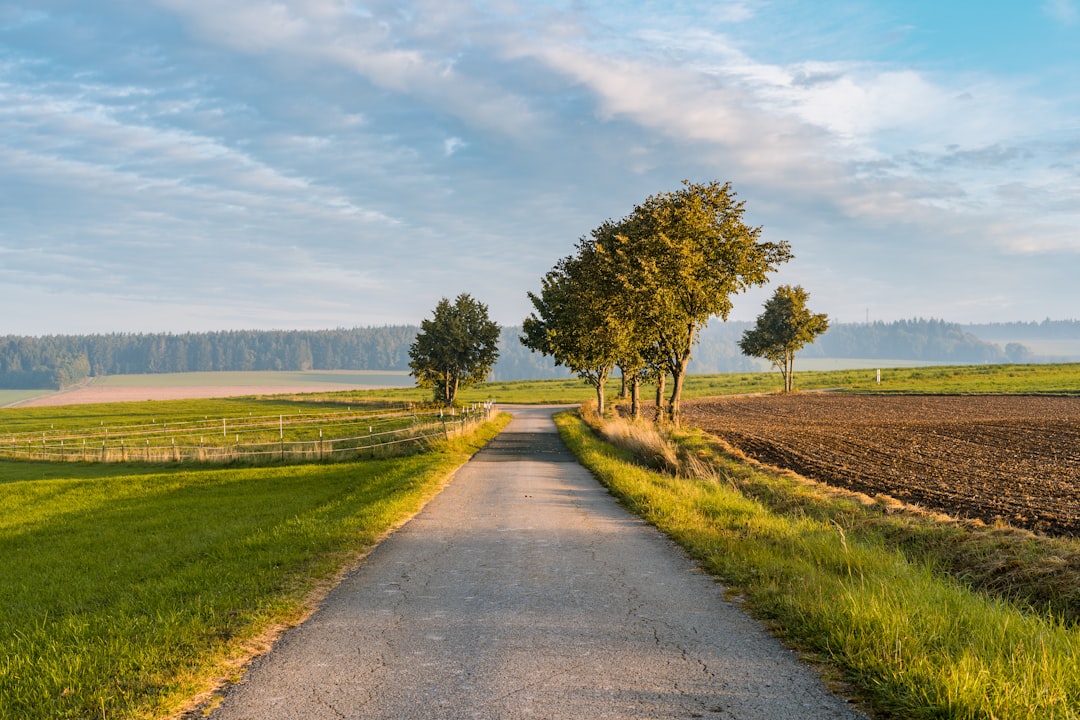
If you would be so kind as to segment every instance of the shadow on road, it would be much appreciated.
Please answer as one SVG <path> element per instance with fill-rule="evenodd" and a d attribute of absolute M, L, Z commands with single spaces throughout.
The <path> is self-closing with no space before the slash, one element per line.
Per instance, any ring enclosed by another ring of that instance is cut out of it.
<path fill-rule="evenodd" d="M 506 462 L 528 460 L 551 462 L 577 462 L 556 433 L 515 432 L 504 431 L 494 439 L 473 458 L 473 462 Z"/>

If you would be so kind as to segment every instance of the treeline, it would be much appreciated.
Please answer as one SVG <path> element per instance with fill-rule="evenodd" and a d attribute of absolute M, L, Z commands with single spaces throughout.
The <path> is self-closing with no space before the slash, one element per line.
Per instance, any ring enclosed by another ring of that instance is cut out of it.
<path fill-rule="evenodd" d="M 175 334 L 100 334 L 94 335 L 8 336 L 0 338 L 0 389 L 66 388 L 92 377 L 112 375 L 218 371 L 409 370 L 408 350 L 419 330 L 419 326 L 403 325 L 311 331 L 229 331 Z M 552 362 L 525 349 L 519 342 L 520 328 L 502 328 L 500 360 L 493 374 L 496 380 L 567 377 L 565 370 L 555 368 Z"/>
<path fill-rule="evenodd" d="M 58 388 L 72 386 L 92 376 L 201 371 L 278 370 L 408 370 L 408 350 L 419 329 L 416 325 L 308 331 L 234 331 L 176 334 L 57 335 L 40 337 L 10 336 L 0 338 L 0 388 Z M 968 326 L 937 320 L 916 319 L 866 324 L 835 324 L 799 357 L 890 359 L 950 363 L 1025 362 L 1031 354 L 1018 342 L 1002 346 L 979 339 Z M 742 355 L 736 343 L 751 323 L 714 321 L 703 329 L 689 371 L 698 374 L 762 370 L 762 362 Z M 494 380 L 538 379 L 570 376 L 568 369 L 555 366 L 552 360 L 520 345 L 521 327 L 503 327 L 500 345 L 500 356 L 493 373 Z M 1022 338 L 1017 329 L 1026 329 L 1032 339 L 1046 338 L 1045 332 L 1062 333 L 1053 337 L 1080 338 L 1080 321 L 1008 324 L 1002 335 Z M 987 335 L 1000 328 L 987 326 Z"/>
<path fill-rule="evenodd" d="M 1007 337 L 1019 340 L 1043 340 L 1064 339 L 1071 340 L 1080 339 L 1080 320 L 1054 320 L 1047 319 L 1037 322 L 1010 322 L 973 324 L 965 326 L 972 332 L 983 337 Z"/>
<path fill-rule="evenodd" d="M 0 388 L 61 388 L 76 384 L 92 376 L 206 371 L 303 370 L 349 370 L 368 369 L 403 370 L 408 368 L 408 348 L 415 338 L 418 326 L 387 326 L 383 327 L 308 331 L 230 331 L 176 334 L 111 334 L 78 336 L 0 337 Z"/>
<path fill-rule="evenodd" d="M 876 322 L 868 324 L 850 324 L 833 326 L 814 343 L 800 352 L 801 357 L 855 358 L 929 361 L 942 363 L 969 364 L 1015 362 L 1026 362 L 1032 353 L 1020 343 L 1009 343 L 1004 347 L 994 343 L 984 341 L 958 324 L 934 319 L 913 319 L 891 322 Z"/>

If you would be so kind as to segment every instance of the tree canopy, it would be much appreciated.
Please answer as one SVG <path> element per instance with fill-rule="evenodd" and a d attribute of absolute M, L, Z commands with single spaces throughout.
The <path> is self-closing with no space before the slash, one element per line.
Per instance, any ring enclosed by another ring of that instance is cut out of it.
<path fill-rule="evenodd" d="M 744 354 L 769 360 L 780 370 L 784 380 L 784 392 L 791 392 L 794 388 L 793 370 L 795 353 L 828 329 L 827 314 L 813 314 L 806 306 L 809 295 L 801 286 L 782 285 L 776 289 L 772 297 L 766 301 L 763 313 L 759 315 L 753 328 L 744 332 L 738 344 Z"/>
<path fill-rule="evenodd" d="M 446 297 L 440 300 L 433 313 L 433 318 L 422 321 L 421 328 L 409 350 L 411 374 L 415 377 L 418 387 L 433 388 L 435 401 L 453 406 L 458 390 L 486 380 L 498 357 L 498 345 L 501 332 L 499 326 L 488 318 L 488 307 L 463 292 L 452 304 Z"/>
<path fill-rule="evenodd" d="M 524 343 L 563 362 L 598 385 L 598 402 L 602 405 L 602 377 L 591 368 L 607 367 L 603 379 L 615 364 L 630 372 L 635 384 L 644 372 L 658 379 L 658 411 L 667 375 L 674 379 L 665 417 L 678 424 L 682 388 L 691 354 L 701 329 L 713 315 L 726 320 L 732 306 L 731 295 L 764 283 L 778 265 L 792 258 L 786 242 L 765 242 L 760 239 L 760 227 L 749 227 L 743 220 L 744 204 L 736 199 L 730 183 L 711 182 L 697 185 L 686 180 L 680 190 L 650 196 L 621 221 L 608 221 L 579 242 L 577 255 L 563 260 L 546 276 L 540 297 L 530 295 L 537 310 L 527 321 Z"/>
<path fill-rule="evenodd" d="M 540 294 L 527 293 L 535 309 L 523 323 L 521 341 L 526 347 L 552 357 L 557 364 L 566 367 L 591 384 L 596 389 L 598 410 L 603 414 L 605 406 L 605 384 L 612 369 L 623 355 L 628 336 L 624 320 L 620 315 L 616 296 L 612 292 L 608 266 L 592 242 L 584 239 L 579 242 L 577 255 L 563 258 L 544 277 Z"/>

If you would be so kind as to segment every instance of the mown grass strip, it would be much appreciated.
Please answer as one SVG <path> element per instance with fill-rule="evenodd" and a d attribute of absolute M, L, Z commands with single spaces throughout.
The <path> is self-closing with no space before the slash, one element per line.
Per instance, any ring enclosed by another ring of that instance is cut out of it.
<path fill-rule="evenodd" d="M 146 469 L 138 474 L 78 476 L 32 479 L 0 485 L 0 555 L 5 561 L 0 580 L 0 718 L 156 718 L 177 712 L 190 698 L 208 690 L 274 628 L 295 623 L 310 609 L 313 598 L 389 529 L 417 511 L 454 470 L 510 420 L 505 415 L 464 437 L 439 443 L 431 452 L 398 458 L 338 464 L 187 471 Z"/>
<path fill-rule="evenodd" d="M 744 600 L 749 610 L 810 657 L 837 669 L 856 696 L 882 716 L 909 718 L 1019 718 L 1060 719 L 1080 717 L 1080 639 L 1074 626 L 973 590 L 928 564 L 915 562 L 871 533 L 848 533 L 839 522 L 795 501 L 781 513 L 744 494 L 722 478 L 678 478 L 642 467 L 630 454 L 600 441 L 577 416 L 567 413 L 556 416 L 561 435 L 581 461 L 632 510 L 671 536 Z"/>

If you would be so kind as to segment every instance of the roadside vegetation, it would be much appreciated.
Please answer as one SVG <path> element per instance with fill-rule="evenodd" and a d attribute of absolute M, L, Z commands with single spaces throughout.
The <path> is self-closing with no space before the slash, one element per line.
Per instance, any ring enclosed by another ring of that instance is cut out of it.
<path fill-rule="evenodd" d="M 924 513 L 907 513 L 897 504 L 835 491 L 790 475 L 753 467 L 718 448 L 707 435 L 693 430 L 664 433 L 651 424 L 616 419 L 583 421 L 577 414 L 564 413 L 556 417 L 561 434 L 579 459 L 629 508 L 668 534 L 727 585 L 730 596 L 820 667 L 840 691 L 856 697 L 882 718 L 1080 718 L 1080 635 L 1076 632 L 1080 602 L 1080 540 L 1046 538 L 1004 527 L 977 528 Z"/>
<path fill-rule="evenodd" d="M 226 678 L 235 677 L 247 656 L 264 649 L 277 631 L 301 620 L 343 571 L 353 566 L 379 537 L 417 511 L 438 490 L 451 473 L 510 420 L 504 415 L 465 436 L 436 442 L 426 453 L 347 463 L 196 469 L 171 464 L 127 466 L 0 461 L 0 556 L 5 560 L 0 582 L 0 719 L 27 720 L 38 718 L 158 718 L 170 716 Z M 144 412 L 141 403 L 112 407 L 112 412 L 127 419 Z M 108 409 L 100 407 L 81 418 L 63 417 L 63 423 L 102 418 Z"/>

